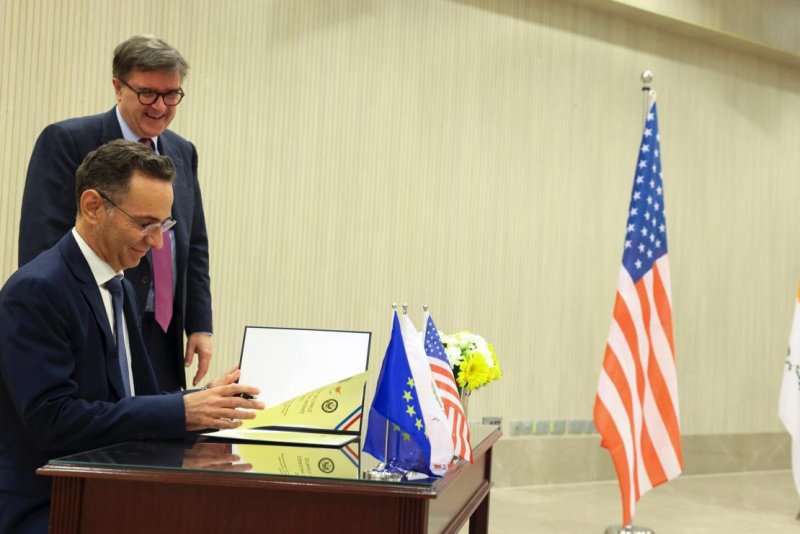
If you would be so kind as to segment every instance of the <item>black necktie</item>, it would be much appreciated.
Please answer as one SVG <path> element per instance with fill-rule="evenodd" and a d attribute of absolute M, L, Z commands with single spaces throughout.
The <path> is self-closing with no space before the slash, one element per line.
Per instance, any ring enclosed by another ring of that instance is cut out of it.
<path fill-rule="evenodd" d="M 111 292 L 114 315 L 114 331 L 119 365 L 126 396 L 131 396 L 131 391 L 129 374 L 128 369 L 128 360 L 125 345 L 123 315 L 123 291 L 121 277 L 115 277 L 106 282 L 105 287 Z"/>

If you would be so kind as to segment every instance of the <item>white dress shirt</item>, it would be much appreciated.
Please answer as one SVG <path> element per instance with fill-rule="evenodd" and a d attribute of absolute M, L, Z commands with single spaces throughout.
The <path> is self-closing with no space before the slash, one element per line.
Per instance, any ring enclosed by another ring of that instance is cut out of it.
<path fill-rule="evenodd" d="M 117 272 L 107 263 L 94 252 L 73 227 L 71 231 L 88 264 L 99 289 L 111 330 L 112 334 L 115 332 L 115 321 L 111 294 L 109 290 L 105 288 L 105 283 L 116 276 L 125 276 L 122 271 Z M 132 374 L 131 361 L 131 355 L 127 324 L 124 314 L 123 315 L 123 324 L 122 333 L 124 337 L 124 341 L 127 359 L 127 369 L 125 370 L 128 374 L 131 392 L 131 396 L 135 396 L 135 387 Z"/>

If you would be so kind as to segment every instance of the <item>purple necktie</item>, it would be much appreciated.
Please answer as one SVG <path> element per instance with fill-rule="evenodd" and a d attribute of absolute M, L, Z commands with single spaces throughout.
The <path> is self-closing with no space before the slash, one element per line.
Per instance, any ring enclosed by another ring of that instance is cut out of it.
<path fill-rule="evenodd" d="M 166 230 L 163 234 L 163 246 L 159 249 L 151 248 L 153 273 L 154 293 L 155 319 L 165 333 L 168 329 L 173 313 L 172 276 L 172 250 L 170 232 Z M 153 149 L 153 142 L 151 138 L 141 138 L 140 142 Z"/>

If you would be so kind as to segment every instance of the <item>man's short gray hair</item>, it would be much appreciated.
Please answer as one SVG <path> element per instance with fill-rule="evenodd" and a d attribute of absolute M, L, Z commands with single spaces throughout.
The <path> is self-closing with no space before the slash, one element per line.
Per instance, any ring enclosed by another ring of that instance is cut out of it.
<path fill-rule="evenodd" d="M 152 35 L 135 35 L 115 47 L 112 72 L 115 78 L 124 81 L 130 73 L 136 70 L 143 71 L 158 71 L 163 70 L 179 72 L 182 80 L 186 77 L 190 66 L 177 50 L 163 40 Z"/>

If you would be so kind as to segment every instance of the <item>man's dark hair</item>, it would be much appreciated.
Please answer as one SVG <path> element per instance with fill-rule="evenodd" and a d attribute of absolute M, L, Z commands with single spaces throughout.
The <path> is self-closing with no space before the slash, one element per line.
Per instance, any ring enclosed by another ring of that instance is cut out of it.
<path fill-rule="evenodd" d="M 175 176 L 175 168 L 170 158 L 156 154 L 148 147 L 141 143 L 118 139 L 105 144 L 88 154 L 76 171 L 76 198 L 78 206 L 78 213 L 80 213 L 80 198 L 84 191 L 93 189 L 104 194 L 116 202 L 124 198 L 128 191 L 133 172 L 137 171 L 154 179 L 172 182 Z"/>
<path fill-rule="evenodd" d="M 186 77 L 190 66 L 177 50 L 163 40 L 151 35 L 135 35 L 120 44 L 115 48 L 112 69 L 113 76 L 120 80 L 125 81 L 129 74 L 135 70 L 146 71 L 156 71 L 163 70 L 179 72 L 182 80 Z"/>

